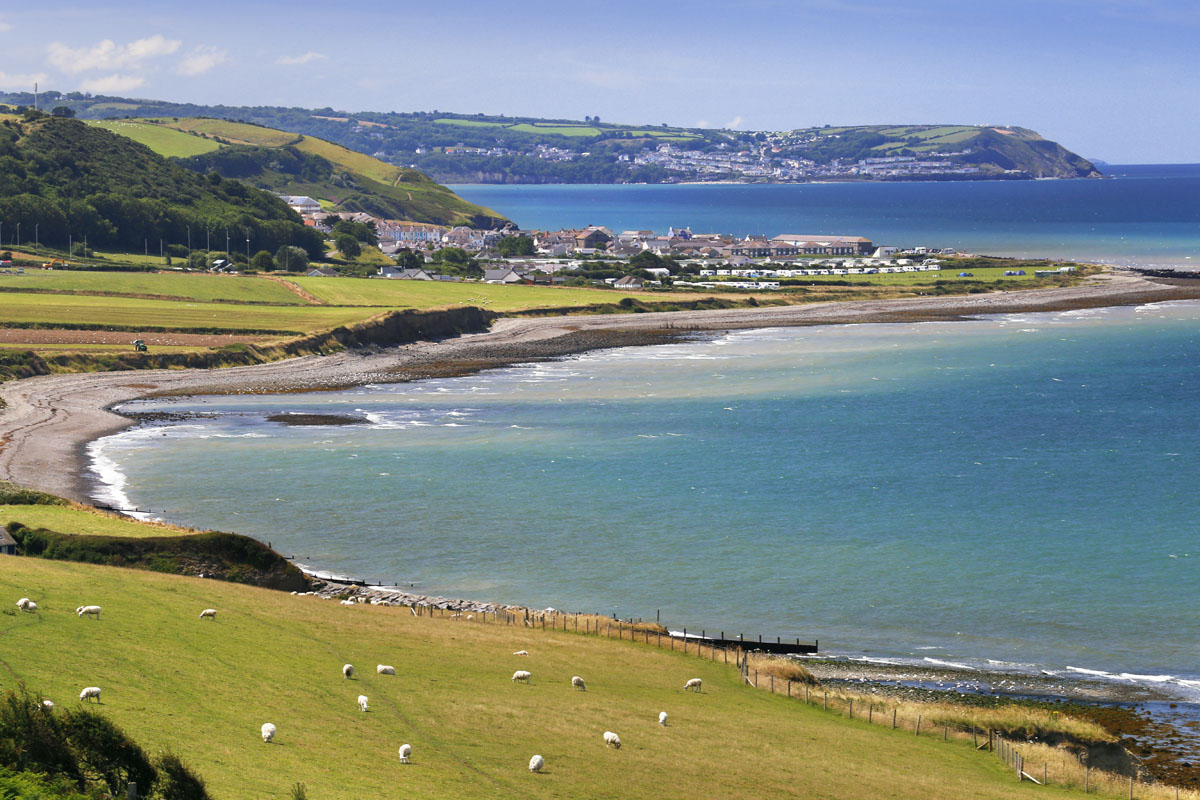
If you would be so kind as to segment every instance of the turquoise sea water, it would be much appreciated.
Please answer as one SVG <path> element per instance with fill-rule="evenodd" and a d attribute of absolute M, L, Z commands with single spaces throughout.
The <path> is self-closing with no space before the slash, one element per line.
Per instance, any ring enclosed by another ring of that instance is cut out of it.
<path fill-rule="evenodd" d="M 866 236 L 878 244 L 944 247 L 996 255 L 1077 259 L 1106 263 L 1200 267 L 1200 165 L 1109 166 L 1111 180 L 795 184 L 787 185 L 513 185 L 466 185 L 453 187 L 462 197 L 503 212 L 523 227 L 554 229 L 599 224 L 615 230 L 690 227 L 695 231 L 746 234 L 818 233 Z"/>
<path fill-rule="evenodd" d="M 413 583 L 423 592 L 652 618 L 658 608 L 671 627 L 820 639 L 823 651 L 849 655 L 1062 671 L 1095 670 L 1200 693 L 1200 539 L 1197 535 L 1200 465 L 1200 302 L 992 317 L 957 323 L 879 324 L 746 331 L 678 344 L 597 352 L 555 363 L 515 367 L 467 377 L 296 396 L 206 397 L 138 404 L 143 408 L 201 412 L 202 418 L 135 429 L 100 441 L 92 449 L 107 500 L 151 509 L 168 520 L 251 534 L 311 565 L 377 581 Z M 348 413 L 370 421 L 355 427 L 287 427 L 264 418 L 280 411 Z"/>

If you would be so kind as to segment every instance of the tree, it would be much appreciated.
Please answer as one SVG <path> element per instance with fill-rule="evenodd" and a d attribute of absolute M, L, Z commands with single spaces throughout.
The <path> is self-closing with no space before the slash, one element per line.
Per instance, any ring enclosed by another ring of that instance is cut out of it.
<path fill-rule="evenodd" d="M 425 261 L 421 255 L 407 248 L 403 248 L 398 251 L 396 255 L 396 262 L 399 267 L 403 269 L 419 269 L 424 267 Z"/>
<path fill-rule="evenodd" d="M 527 256 L 535 254 L 534 243 L 532 237 L 520 235 L 522 236 L 507 236 L 501 239 L 498 248 L 501 255 L 506 257 L 519 256 Z"/>
<path fill-rule="evenodd" d="M 52 109 L 51 116 L 58 117 L 71 118 L 75 117 L 76 113 L 72 108 L 65 106 L 57 106 Z"/>
<path fill-rule="evenodd" d="M 361 246 L 358 240 L 354 236 L 344 233 L 336 236 L 335 243 L 337 250 L 346 258 L 355 258 L 362 254 Z"/>
<path fill-rule="evenodd" d="M 302 248 L 288 245 L 284 245 L 279 248 L 275 256 L 275 263 L 280 268 L 289 271 L 303 271 L 307 269 L 309 262 L 307 254 Z"/>
<path fill-rule="evenodd" d="M 268 271 L 275 268 L 275 262 L 270 252 L 264 250 L 260 250 L 252 257 L 250 265 L 253 269 L 264 271 Z"/>

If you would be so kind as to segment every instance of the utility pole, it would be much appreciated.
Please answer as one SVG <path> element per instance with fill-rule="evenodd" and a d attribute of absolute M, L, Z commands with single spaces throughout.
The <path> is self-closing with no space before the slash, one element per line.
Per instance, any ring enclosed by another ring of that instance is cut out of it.
<path fill-rule="evenodd" d="M 38 110 L 38 84 L 39 83 L 35 82 L 35 86 L 34 97 L 35 102 L 34 105 L 35 111 Z"/>
<path fill-rule="evenodd" d="M 192 250 L 191 246 L 190 223 L 187 227 L 188 243 L 188 255 L 187 268 L 190 269 L 192 264 Z"/>
<path fill-rule="evenodd" d="M 39 231 L 40 226 L 40 222 L 35 224 L 35 248 L 40 248 Z"/>
<path fill-rule="evenodd" d="M 16 240 L 16 246 L 19 247 L 20 245 L 20 227 L 21 223 L 19 222 L 17 223 Z"/>
<path fill-rule="evenodd" d="M 247 266 L 249 266 L 250 260 L 250 233 L 249 229 L 245 229 L 246 239 L 246 252 Z"/>
<path fill-rule="evenodd" d="M 227 261 L 231 261 L 230 242 L 230 237 L 228 229 L 226 229 L 227 251 Z"/>

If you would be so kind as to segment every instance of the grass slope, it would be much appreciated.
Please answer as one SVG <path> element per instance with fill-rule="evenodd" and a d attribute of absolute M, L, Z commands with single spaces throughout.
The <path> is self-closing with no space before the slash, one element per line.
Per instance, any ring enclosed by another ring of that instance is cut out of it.
<path fill-rule="evenodd" d="M 103 128 L 136 141 L 149 147 L 161 155 L 168 157 L 188 157 L 212 151 L 220 147 L 220 143 L 194 135 L 161 126 L 126 120 L 93 120 L 86 124 Z"/>
<path fill-rule="evenodd" d="M 313 800 L 391 795 L 421 798 L 761 798 L 765 797 L 894 798 L 1059 798 L 1072 796 L 1057 789 L 1016 783 L 996 758 L 965 745 L 868 726 L 741 686 L 733 668 L 646 646 L 563 633 L 409 615 L 406 609 L 354 606 L 219 582 L 79 564 L 6 557 L 0 577 L 0 597 L 32 597 L 40 606 L 37 615 L 7 610 L 0 620 L 6 682 L 24 681 L 30 689 L 59 703 L 72 703 L 86 684 L 103 688 L 102 710 L 152 752 L 167 746 L 203 775 L 215 798 L 286 798 L 293 782 L 304 782 Z M 102 620 L 79 619 L 73 609 L 84 602 L 104 606 Z M 525 766 L 534 752 L 546 757 L 547 773 L 531 775 Z M 279 728 L 275 743 L 263 744 L 258 727 L 269 720 Z M 395 751 L 402 742 L 413 744 L 413 764 L 400 766 Z M 621 750 L 605 749 L 600 736 L 606 729 L 621 734 Z M 533 671 L 532 685 L 516 685 L 508 679 L 517 667 Z M 703 677 L 704 694 L 682 692 L 685 679 Z M 339 674 L 342 663 L 355 663 L 360 677 L 347 681 Z M 585 676 L 589 692 L 571 690 L 572 674 Z M 354 704 L 358 694 L 368 695 L 371 710 L 364 715 Z M 393 664 L 397 676 L 375 675 L 376 663 Z M 199 611 L 218 608 L 216 622 L 200 621 Z M 660 709 L 671 714 L 668 728 L 656 724 Z M 510 656 L 517 648 L 531 651 L 528 659 Z"/>
<path fill-rule="evenodd" d="M 0 526 L 18 522 L 29 528 L 43 528 L 68 534 L 147 538 L 188 534 L 196 531 L 176 526 L 142 522 L 117 514 L 107 513 L 86 507 L 73 505 L 65 506 L 17 504 L 8 505 L 0 504 Z"/>
<path fill-rule="evenodd" d="M 28 270 L 22 275 L 0 275 L 0 290 L 29 290 L 77 293 L 99 292 L 107 294 L 116 294 L 178 298 L 208 302 L 220 300 L 242 303 L 266 303 L 288 305 L 303 305 L 304 300 L 281 284 L 272 281 L 250 277 L 189 274 L 62 271 Z M 7 295 L 0 294 L 0 305 Z"/>
<path fill-rule="evenodd" d="M 218 157 L 183 162 L 203 172 L 212 168 L 228 177 L 243 179 L 257 187 L 284 194 L 307 195 L 329 203 L 330 210 L 365 211 L 385 217 L 441 224 L 487 227 L 500 226 L 508 220 L 491 210 L 469 203 L 417 171 L 385 163 L 373 157 L 318 138 L 242 123 L 214 119 L 186 117 L 136 120 L 124 127 L 116 123 L 110 128 L 117 133 L 134 137 L 164 155 L 199 158 L 231 145 L 270 150 L 289 148 L 322 159 L 334 168 L 315 178 L 308 169 L 303 176 L 270 168 L 258 152 L 232 149 L 240 156 L 256 157 L 265 164 L 259 171 L 246 174 L 244 157 L 235 167 L 244 171 L 230 175 L 228 161 Z M 181 138 L 211 146 L 188 153 L 177 152 L 182 146 Z"/>

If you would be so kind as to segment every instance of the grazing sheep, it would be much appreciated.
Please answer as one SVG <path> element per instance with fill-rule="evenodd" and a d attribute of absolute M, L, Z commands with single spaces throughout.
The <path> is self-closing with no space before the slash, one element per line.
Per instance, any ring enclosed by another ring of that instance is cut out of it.
<path fill-rule="evenodd" d="M 55 705 L 52 701 L 48 699 L 44 699 L 42 702 L 43 707 L 49 710 L 54 710 Z"/>
<path fill-rule="evenodd" d="M 210 609 L 204 609 L 200 614 L 200 618 L 203 619 L 207 618 L 215 620 L 217 613 L 215 609 L 208 608 Z"/>
<path fill-rule="evenodd" d="M 24 611 L 31 612 L 36 612 L 37 608 L 37 604 L 28 598 L 21 598 L 17 603 L 18 608 Z"/>
<path fill-rule="evenodd" d="M 410 763 L 410 758 L 412 750 L 411 745 L 406 743 L 401 745 L 399 749 L 399 758 L 400 762 L 406 764 Z"/>
<path fill-rule="evenodd" d="M 530 759 L 529 766 L 529 770 L 534 773 L 540 773 L 545 764 L 544 758 L 540 754 L 536 754 Z"/>
<path fill-rule="evenodd" d="M 354 668 L 352 664 L 345 664 L 342 669 L 342 672 L 345 678 L 348 679 L 352 678 L 354 674 Z"/>
<path fill-rule="evenodd" d="M 367 696 L 363 695 L 359 695 L 357 699 L 357 703 L 361 711 L 366 712 L 368 711 L 368 700 Z"/>
<path fill-rule="evenodd" d="M 101 689 L 98 687 L 86 687 L 81 692 L 79 698 L 81 702 L 95 698 L 96 702 L 100 702 Z"/>
<path fill-rule="evenodd" d="M 339 603 L 342 605 L 351 606 L 356 605 L 356 602 L 352 599 L 344 599 Z"/>
<path fill-rule="evenodd" d="M 606 746 L 610 746 L 616 749 L 620 749 L 621 745 L 621 741 L 618 735 L 610 730 L 603 733 L 603 738 Z"/>
<path fill-rule="evenodd" d="M 572 676 L 571 683 L 573 688 L 578 688 L 585 691 L 587 689 L 585 681 L 579 676 Z"/>
<path fill-rule="evenodd" d="M 531 677 L 531 672 L 524 670 L 518 670 L 513 673 L 511 680 L 514 682 L 521 681 L 528 683 Z"/>
<path fill-rule="evenodd" d="M 81 606 L 76 609 L 77 615 L 81 617 L 86 616 L 92 616 L 99 620 L 101 611 L 101 607 L 97 605 L 87 605 L 85 606 Z"/>
<path fill-rule="evenodd" d="M 271 723 L 264 723 L 261 727 L 261 734 L 264 742 L 269 743 L 273 740 L 276 732 L 276 726 Z"/>
<path fill-rule="evenodd" d="M 525 650 L 514 651 L 513 654 L 515 656 L 529 656 L 529 652 Z"/>
<path fill-rule="evenodd" d="M 685 683 L 684 691 L 693 690 L 697 692 L 702 692 L 702 678 L 692 678 Z"/>
<path fill-rule="evenodd" d="M 667 725 L 667 721 L 668 717 L 667 712 L 663 711 L 658 715 L 658 720 L 660 725 L 665 727 Z"/>
<path fill-rule="evenodd" d="M 377 674 L 396 675 L 394 666 L 386 665 L 377 665 Z"/>

